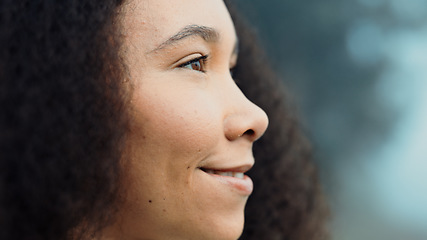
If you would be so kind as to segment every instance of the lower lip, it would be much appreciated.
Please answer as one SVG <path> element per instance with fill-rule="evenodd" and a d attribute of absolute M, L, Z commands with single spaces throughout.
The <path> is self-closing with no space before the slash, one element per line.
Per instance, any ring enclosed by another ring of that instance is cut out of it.
<path fill-rule="evenodd" d="M 253 182 L 252 182 L 251 178 L 246 175 L 244 175 L 243 179 L 234 177 L 218 175 L 219 174 L 206 173 L 213 177 L 230 186 L 241 194 L 244 195 L 248 196 L 252 193 L 253 189 Z"/>

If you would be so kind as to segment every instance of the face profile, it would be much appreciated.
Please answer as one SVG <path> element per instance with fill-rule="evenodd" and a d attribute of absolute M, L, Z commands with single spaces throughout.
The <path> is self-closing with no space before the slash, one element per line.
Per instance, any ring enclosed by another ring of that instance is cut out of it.
<path fill-rule="evenodd" d="M 238 47 L 236 34 L 231 18 L 222 0 L 172 2 L 164 0 L 150 1 L 131 1 L 123 6 L 124 58 L 128 67 L 132 89 L 130 137 L 126 142 L 125 156 L 130 160 L 124 172 L 126 189 L 123 210 L 119 210 L 121 234 L 132 239 L 141 236 L 151 239 L 237 239 L 243 230 L 245 203 L 252 191 L 252 180 L 244 174 L 253 167 L 252 143 L 265 132 L 268 122 L 266 114 L 243 95 L 232 78 L 230 71 L 236 63 Z"/>
<path fill-rule="evenodd" d="M 257 43 L 255 34 L 228 0 L 179 1 L 157 0 L 77 0 L 69 1 L 23 0 L 1 2 L 2 14 L 0 25 L 0 105 L 2 112 L 0 121 L 0 239 L 65 240 L 135 240 L 139 239 L 206 240 L 310 239 L 324 240 L 327 214 L 315 169 L 310 158 L 310 145 L 300 129 L 279 77 L 275 74 Z"/>

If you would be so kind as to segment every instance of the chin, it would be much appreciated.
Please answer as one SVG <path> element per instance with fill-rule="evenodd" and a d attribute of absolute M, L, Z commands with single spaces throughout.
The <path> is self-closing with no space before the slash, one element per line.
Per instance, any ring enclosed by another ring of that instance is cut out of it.
<path fill-rule="evenodd" d="M 223 221 L 219 224 L 218 224 L 214 227 L 209 228 L 207 236 L 196 238 L 194 239 L 225 240 L 237 240 L 241 235 L 243 231 L 244 225 L 244 217 L 242 212 L 241 216 Z"/>

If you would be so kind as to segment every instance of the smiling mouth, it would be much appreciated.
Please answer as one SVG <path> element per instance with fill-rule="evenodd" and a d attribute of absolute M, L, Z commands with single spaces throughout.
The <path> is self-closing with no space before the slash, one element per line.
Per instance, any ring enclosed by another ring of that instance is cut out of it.
<path fill-rule="evenodd" d="M 239 193 L 244 196 L 249 196 L 252 192 L 253 188 L 253 184 L 251 178 L 244 174 L 253 166 L 251 165 L 247 165 L 232 169 L 220 169 L 202 168 L 198 168 L 215 179 L 217 179 L 220 183 L 224 183 Z"/>

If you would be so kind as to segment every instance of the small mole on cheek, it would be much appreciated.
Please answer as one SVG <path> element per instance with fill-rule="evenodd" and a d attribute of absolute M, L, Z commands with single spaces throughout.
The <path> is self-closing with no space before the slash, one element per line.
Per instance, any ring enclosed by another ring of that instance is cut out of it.
<path fill-rule="evenodd" d="M 190 169 L 190 165 L 189 167 L 188 165 L 187 170 Z"/>
<path fill-rule="evenodd" d="M 147 201 L 150 203 L 152 203 L 152 200 Z"/>
<path fill-rule="evenodd" d="M 166 212 L 166 209 L 163 209 L 163 212 Z"/>

